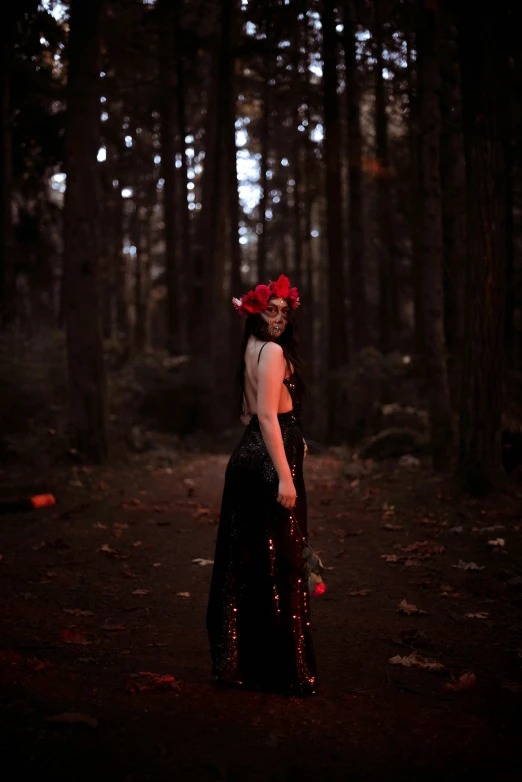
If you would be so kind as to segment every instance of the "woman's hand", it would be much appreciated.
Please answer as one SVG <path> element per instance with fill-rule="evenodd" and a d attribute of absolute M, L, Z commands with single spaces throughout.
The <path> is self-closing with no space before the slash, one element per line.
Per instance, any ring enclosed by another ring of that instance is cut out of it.
<path fill-rule="evenodd" d="M 252 418 L 252 414 L 248 413 L 244 413 L 240 416 L 240 420 L 241 422 L 244 426 L 247 426 Z"/>
<path fill-rule="evenodd" d="M 295 506 L 297 494 L 292 478 L 290 478 L 280 479 L 279 484 L 277 501 L 281 503 L 283 507 L 291 509 Z"/>

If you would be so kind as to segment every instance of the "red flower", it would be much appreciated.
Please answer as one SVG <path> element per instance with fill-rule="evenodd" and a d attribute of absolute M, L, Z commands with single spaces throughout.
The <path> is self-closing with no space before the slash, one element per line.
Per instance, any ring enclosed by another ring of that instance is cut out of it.
<path fill-rule="evenodd" d="M 270 289 L 272 294 L 278 297 L 287 298 L 289 294 L 290 286 L 290 282 L 288 278 L 284 275 L 280 275 L 277 281 L 270 281 Z"/>
<path fill-rule="evenodd" d="M 317 596 L 325 593 L 326 591 L 326 586 L 324 582 L 319 582 L 317 583 L 316 583 L 312 594 L 313 596 Z"/>
<path fill-rule="evenodd" d="M 295 287 L 289 289 L 287 298 L 289 302 L 292 309 L 294 309 L 298 307 L 300 303 L 299 300 L 299 293 L 297 288 Z"/>
<path fill-rule="evenodd" d="M 242 305 L 243 309 L 251 313 L 260 313 L 266 308 L 266 304 L 260 296 L 258 296 L 257 291 L 252 290 L 245 294 L 242 298 Z"/>
<path fill-rule="evenodd" d="M 268 285 L 260 284 L 256 286 L 256 287 L 254 292 L 258 300 L 266 306 L 268 305 L 268 301 L 271 295 L 271 291 Z"/>

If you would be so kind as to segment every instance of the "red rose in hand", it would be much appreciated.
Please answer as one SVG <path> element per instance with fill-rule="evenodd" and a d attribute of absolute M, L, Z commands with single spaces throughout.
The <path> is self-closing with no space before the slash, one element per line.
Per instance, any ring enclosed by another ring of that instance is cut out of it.
<path fill-rule="evenodd" d="M 326 586 L 324 582 L 318 582 L 317 584 L 316 582 L 313 592 L 313 596 L 318 596 L 325 593 L 326 591 Z"/>

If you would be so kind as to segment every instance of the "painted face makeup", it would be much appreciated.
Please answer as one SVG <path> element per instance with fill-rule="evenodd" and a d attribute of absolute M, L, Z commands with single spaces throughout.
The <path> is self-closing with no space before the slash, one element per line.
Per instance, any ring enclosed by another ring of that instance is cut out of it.
<path fill-rule="evenodd" d="M 272 297 L 269 301 L 267 308 L 261 313 L 261 317 L 265 320 L 270 336 L 277 338 L 282 334 L 285 329 L 288 322 L 290 308 L 286 300 L 280 297 Z"/>

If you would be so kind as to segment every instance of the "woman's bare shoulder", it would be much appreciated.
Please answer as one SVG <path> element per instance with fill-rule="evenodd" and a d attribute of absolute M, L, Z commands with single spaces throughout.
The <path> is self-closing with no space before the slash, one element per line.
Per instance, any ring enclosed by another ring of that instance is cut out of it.
<path fill-rule="evenodd" d="M 283 351 L 282 347 L 277 342 L 269 342 L 265 343 L 265 346 L 261 355 L 261 359 L 265 355 L 273 357 L 278 356 L 283 356 Z"/>

